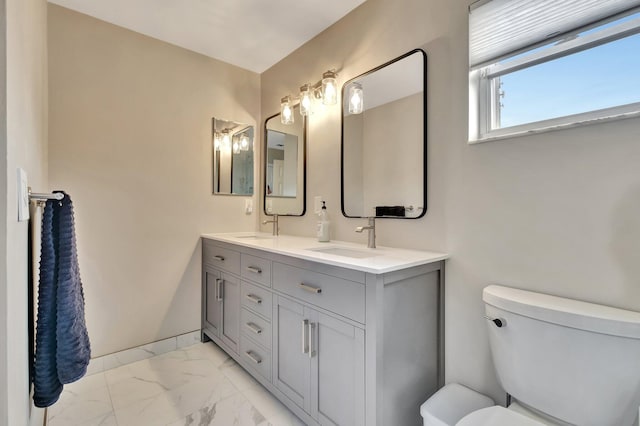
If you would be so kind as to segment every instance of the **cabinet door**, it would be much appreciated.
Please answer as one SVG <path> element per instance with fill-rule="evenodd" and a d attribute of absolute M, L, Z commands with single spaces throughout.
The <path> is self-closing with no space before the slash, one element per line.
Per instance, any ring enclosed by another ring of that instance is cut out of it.
<path fill-rule="evenodd" d="M 313 356 L 311 366 L 311 415 L 323 425 L 352 426 L 363 426 L 365 413 L 364 394 L 365 390 L 364 371 L 364 331 L 360 329 L 333 317 L 314 311 L 311 317 L 313 324 L 311 337 Z"/>
<path fill-rule="evenodd" d="M 308 353 L 309 346 L 308 341 L 309 321 L 308 310 L 300 304 L 280 296 L 276 296 L 273 305 L 273 319 L 274 323 L 273 344 L 273 384 L 292 401 L 307 412 L 310 412 L 310 371 L 311 359 Z"/>
<path fill-rule="evenodd" d="M 240 313 L 240 280 L 233 276 L 224 273 L 221 274 L 222 282 L 220 288 L 223 307 L 222 308 L 222 322 L 220 330 L 220 337 L 223 342 L 229 346 L 236 352 L 238 351 L 239 339 Z"/>
<path fill-rule="evenodd" d="M 210 333 L 218 337 L 220 336 L 220 328 L 222 320 L 222 301 L 219 296 L 219 291 L 221 284 L 221 273 L 215 270 L 207 269 L 204 272 L 204 295 L 205 305 L 203 327 Z"/>

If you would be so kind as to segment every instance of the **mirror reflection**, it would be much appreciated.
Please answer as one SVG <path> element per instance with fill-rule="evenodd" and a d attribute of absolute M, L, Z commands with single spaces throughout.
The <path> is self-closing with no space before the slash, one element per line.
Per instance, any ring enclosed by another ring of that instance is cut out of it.
<path fill-rule="evenodd" d="M 305 119 L 299 115 L 299 105 L 293 107 L 294 123 L 282 124 L 279 113 L 267 119 L 265 123 L 265 157 L 266 162 L 264 166 L 265 174 L 265 199 L 264 210 L 267 215 L 289 215 L 302 216 L 305 211 L 305 160 L 306 126 Z"/>
<path fill-rule="evenodd" d="M 420 218 L 426 213 L 426 109 L 425 105 L 426 55 L 423 50 L 417 49 L 351 80 L 345 83 L 342 90 L 343 107 L 342 128 L 342 212 L 347 217 Z"/>
<path fill-rule="evenodd" d="M 213 118 L 213 193 L 220 195 L 252 195 L 254 187 L 254 127 L 246 124 Z"/>

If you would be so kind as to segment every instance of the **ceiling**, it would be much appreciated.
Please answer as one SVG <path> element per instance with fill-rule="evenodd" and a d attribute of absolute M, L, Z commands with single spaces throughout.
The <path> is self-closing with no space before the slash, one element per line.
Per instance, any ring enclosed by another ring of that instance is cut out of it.
<path fill-rule="evenodd" d="M 137 32 L 255 72 L 261 73 L 282 59 L 354 9 L 366 0 L 170 0 L 48 0 L 53 3 Z"/>

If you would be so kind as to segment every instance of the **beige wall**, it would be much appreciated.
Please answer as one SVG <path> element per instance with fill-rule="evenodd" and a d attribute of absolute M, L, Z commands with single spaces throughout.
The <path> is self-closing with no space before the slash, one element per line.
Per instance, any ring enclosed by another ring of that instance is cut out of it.
<path fill-rule="evenodd" d="M 0 424 L 15 425 L 27 425 L 29 420 L 28 345 L 27 297 L 28 279 L 28 222 L 17 222 L 17 168 L 21 167 L 27 171 L 30 185 L 36 190 L 47 191 L 47 73 L 46 34 L 46 2 L 42 0 L 8 0 L 2 3 L 3 26 L 6 18 L 6 58 L 6 75 L 2 78 L 3 92 L 6 88 L 6 102 L 2 98 L 2 109 L 6 108 L 6 128 L 2 129 L 3 148 L 1 164 L 2 174 L 3 224 L 3 230 L 0 234 L 3 242 L 3 271 L 0 301 L 1 324 L 0 339 L 3 343 L 0 350 L 2 363 L 0 378 Z"/>
<path fill-rule="evenodd" d="M 421 220 L 385 220 L 378 223 L 378 241 L 380 245 L 448 251 L 452 256 L 447 265 L 446 288 L 446 381 L 459 381 L 504 400 L 493 371 L 482 314 L 481 290 L 489 283 L 499 283 L 638 310 L 640 310 L 640 263 L 636 262 L 640 237 L 640 147 L 640 120 L 626 120 L 477 145 L 467 145 L 467 8 L 468 0 L 369 0 L 356 10 L 261 75 L 263 118 L 277 111 L 281 96 L 295 92 L 303 82 L 316 81 L 327 68 L 339 68 L 339 84 L 412 49 L 423 46 L 428 55 L 428 103 L 429 210 Z M 332 222 L 334 239 L 364 242 L 366 237 L 352 232 L 363 220 L 343 218 L 340 212 L 340 178 L 337 169 L 340 159 L 340 105 L 311 116 L 309 125 L 308 200 L 319 194 L 326 199 Z M 313 236 L 317 217 L 309 212 L 304 218 L 282 218 L 282 233 Z"/>
<path fill-rule="evenodd" d="M 257 215 L 244 215 L 245 197 L 212 196 L 212 165 L 211 118 L 215 117 L 256 125 L 260 114 L 259 75 L 141 35 L 51 4 L 49 8 L 50 146 L 49 170 L 51 187 L 67 190 L 74 201 L 80 263 L 86 298 L 86 315 L 94 357 L 200 328 L 200 258 L 199 235 L 205 232 L 254 230 Z"/>

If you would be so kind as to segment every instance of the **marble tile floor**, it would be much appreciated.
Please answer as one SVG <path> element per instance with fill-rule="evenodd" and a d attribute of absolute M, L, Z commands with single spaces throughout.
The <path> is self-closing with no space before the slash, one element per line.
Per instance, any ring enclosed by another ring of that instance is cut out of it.
<path fill-rule="evenodd" d="M 201 343 L 85 377 L 77 382 L 66 386 L 58 402 L 48 409 L 48 426 L 153 426 L 157 425 L 180 426 L 303 426 L 304 424 L 214 343 Z"/>

